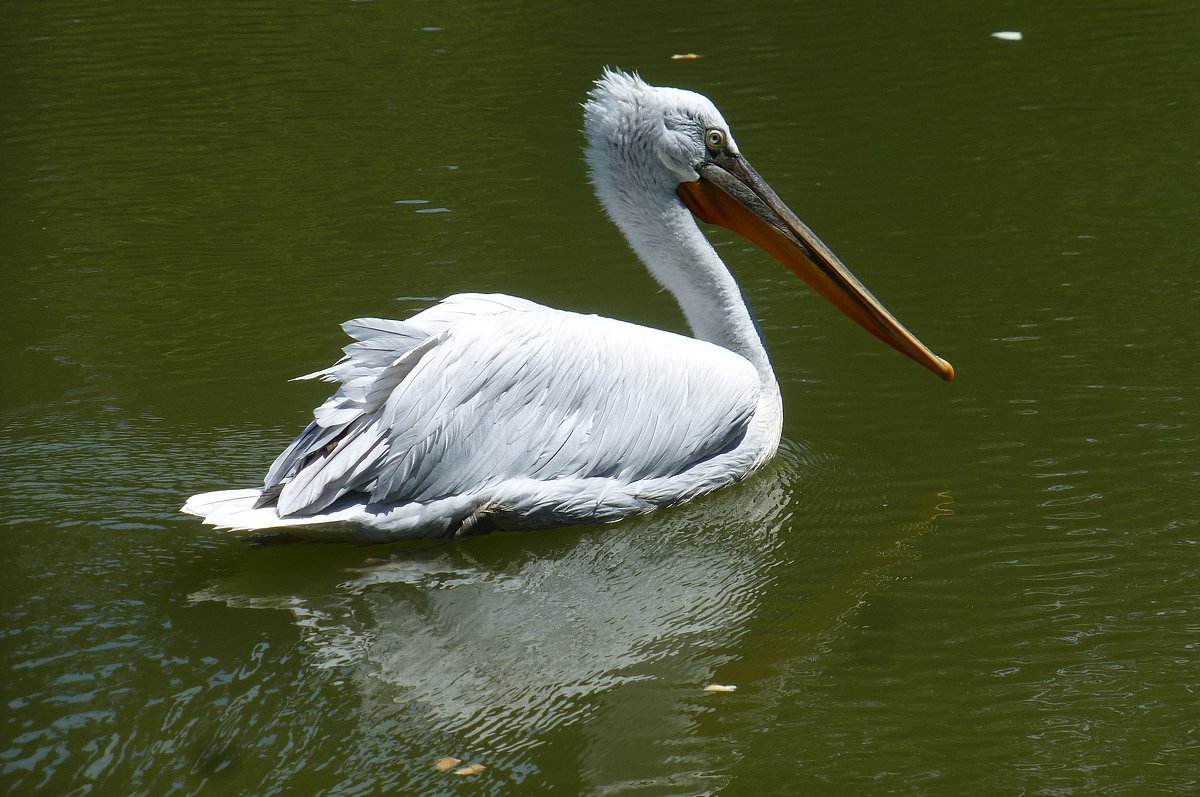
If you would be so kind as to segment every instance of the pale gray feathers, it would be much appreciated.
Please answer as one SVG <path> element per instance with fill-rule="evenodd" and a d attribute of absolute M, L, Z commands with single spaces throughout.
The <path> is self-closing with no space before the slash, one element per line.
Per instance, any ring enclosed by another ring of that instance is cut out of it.
<path fill-rule="evenodd" d="M 723 349 L 685 337 L 604 318 L 558 311 L 508 296 L 456 295 L 404 322 L 360 318 L 343 326 L 355 339 L 339 364 L 311 376 L 340 381 L 340 389 L 316 411 L 314 423 L 273 464 L 265 484 L 269 489 L 284 481 L 277 498 L 279 515 L 313 514 L 350 491 L 367 493 L 369 503 L 422 503 L 449 496 L 485 491 L 511 479 L 553 480 L 604 477 L 624 483 L 676 474 L 739 442 L 759 401 L 759 377 L 746 360 Z"/>

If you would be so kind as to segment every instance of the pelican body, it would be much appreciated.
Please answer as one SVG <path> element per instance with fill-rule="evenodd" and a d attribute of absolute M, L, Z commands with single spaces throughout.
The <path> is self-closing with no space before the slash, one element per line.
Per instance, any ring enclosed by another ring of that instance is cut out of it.
<path fill-rule="evenodd" d="M 653 277 L 675 297 L 695 337 L 688 337 L 601 317 L 562 311 L 506 295 L 458 294 L 403 321 L 363 318 L 342 325 L 353 341 L 338 364 L 306 376 L 338 383 L 337 391 L 314 412 L 314 420 L 271 465 L 262 487 L 193 495 L 182 509 L 217 527 L 248 530 L 282 528 L 318 533 L 351 527 L 374 539 L 455 537 L 493 529 L 530 529 L 612 521 L 690 500 L 745 478 L 772 459 L 782 430 L 782 399 L 763 341 L 738 285 L 696 223 L 696 218 L 738 231 L 773 256 L 871 333 L 947 380 L 954 370 L 909 333 L 786 206 L 742 156 L 724 119 L 709 99 L 690 91 L 650 86 L 637 76 L 606 69 L 585 102 L 586 157 L 598 199 Z"/>

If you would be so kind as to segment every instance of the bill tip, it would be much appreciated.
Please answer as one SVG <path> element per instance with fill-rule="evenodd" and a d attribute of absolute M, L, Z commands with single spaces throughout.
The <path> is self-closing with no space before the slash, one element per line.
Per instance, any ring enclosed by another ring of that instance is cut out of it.
<path fill-rule="evenodd" d="M 955 374 L 954 367 L 946 360 L 938 358 L 940 366 L 942 366 L 939 374 L 943 380 L 948 382 L 953 381 Z"/>

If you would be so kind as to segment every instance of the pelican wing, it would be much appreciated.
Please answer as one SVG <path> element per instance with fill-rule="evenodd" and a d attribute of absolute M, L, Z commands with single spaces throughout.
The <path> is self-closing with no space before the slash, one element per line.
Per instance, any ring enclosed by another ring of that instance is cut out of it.
<path fill-rule="evenodd" d="M 350 491 L 364 493 L 370 503 L 417 503 L 488 490 L 510 479 L 550 480 L 603 477 L 625 482 L 676 474 L 738 443 L 759 402 L 759 376 L 745 359 L 723 348 L 685 337 L 609 319 L 554 310 L 527 301 L 499 295 L 464 294 L 452 297 L 404 322 L 360 318 L 343 326 L 355 340 L 337 365 L 309 376 L 340 382 L 337 392 L 314 412 L 314 421 L 275 462 L 268 474 L 264 496 L 275 500 L 282 517 L 315 513 Z"/>

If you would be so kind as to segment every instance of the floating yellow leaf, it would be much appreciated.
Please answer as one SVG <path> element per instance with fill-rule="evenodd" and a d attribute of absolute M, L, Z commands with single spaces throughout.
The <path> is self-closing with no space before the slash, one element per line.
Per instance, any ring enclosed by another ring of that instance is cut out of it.
<path fill-rule="evenodd" d="M 467 766 L 455 770 L 454 774 L 462 776 L 468 776 L 478 774 L 487 768 L 483 765 L 478 763 L 474 763 Z"/>
<path fill-rule="evenodd" d="M 684 53 L 682 54 L 673 54 L 671 57 L 672 60 L 693 60 L 701 58 L 702 56 L 698 54 L 694 53 Z"/>
<path fill-rule="evenodd" d="M 435 768 L 440 772 L 444 772 L 455 767 L 462 762 L 461 760 L 453 757 L 445 757 L 438 760 L 435 764 Z"/>

